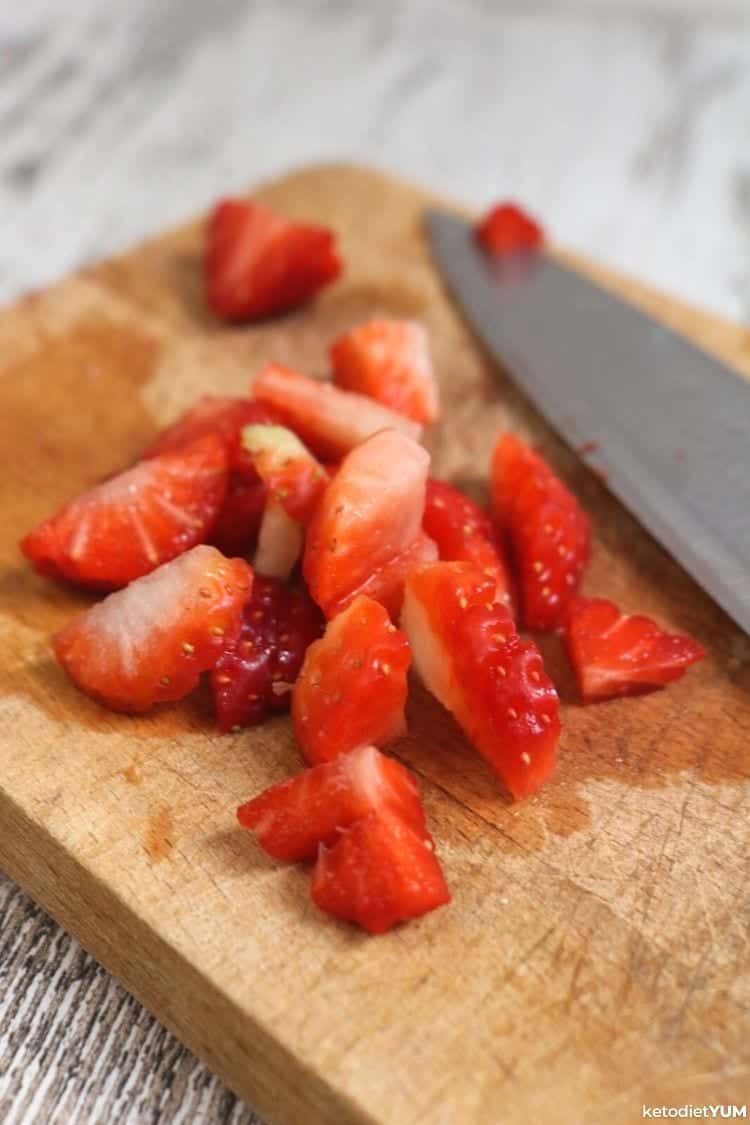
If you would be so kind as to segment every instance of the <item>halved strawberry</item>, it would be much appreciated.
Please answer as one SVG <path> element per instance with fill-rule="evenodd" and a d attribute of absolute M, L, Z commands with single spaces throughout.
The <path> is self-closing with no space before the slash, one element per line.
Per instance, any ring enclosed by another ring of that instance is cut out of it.
<path fill-rule="evenodd" d="M 468 561 L 496 579 L 497 599 L 512 607 L 510 574 L 487 512 L 463 493 L 448 483 L 430 478 L 427 483 L 423 528 L 436 543 L 441 561 Z"/>
<path fill-rule="evenodd" d="M 288 711 L 290 704 L 292 687 L 300 671 L 308 645 L 322 634 L 324 622 L 321 613 L 305 591 L 294 590 L 277 581 L 256 574 L 251 596 L 244 606 L 240 633 L 220 656 L 210 679 L 219 728 L 224 732 L 238 727 L 255 725 L 264 721 L 269 715 Z"/>
<path fill-rule="evenodd" d="M 405 636 L 394 626 L 382 605 L 361 595 L 329 622 L 323 638 L 310 645 L 292 694 L 292 716 L 295 733 L 306 758 L 312 764 L 329 760 L 356 747 L 368 744 L 382 745 L 405 732 L 404 706 L 407 694 L 407 673 L 410 661 L 409 646 Z"/>
<path fill-rule="evenodd" d="M 450 902 L 450 894 L 430 841 L 398 817 L 371 815 L 354 823 L 341 837 L 331 850 L 321 847 L 312 878 L 311 897 L 318 907 L 338 919 L 354 922 L 372 934 L 384 933 L 397 923 L 413 919 Z"/>
<path fill-rule="evenodd" d="M 342 266 L 336 251 L 334 233 L 326 228 L 287 219 L 257 204 L 227 198 L 216 205 L 208 223 L 205 279 L 208 302 L 216 315 L 230 321 L 243 321 L 259 319 L 294 308 L 306 302 L 318 291 L 339 276 Z"/>
<path fill-rule="evenodd" d="M 238 808 L 237 815 L 240 824 L 254 832 L 260 846 L 272 857 L 292 861 L 315 857 L 319 844 L 332 844 L 349 825 L 373 812 L 386 813 L 404 819 L 421 838 L 428 839 L 417 783 L 412 774 L 400 763 L 383 755 L 373 746 L 362 746 L 350 753 L 316 766 L 273 786 Z"/>
<path fill-rule="evenodd" d="M 67 504 L 27 535 L 21 543 L 21 549 L 40 573 L 97 588 L 110 589 L 126 585 L 205 539 L 212 529 L 225 494 L 227 478 L 226 454 L 222 441 L 212 434 L 184 448 L 141 463 L 97 486 Z"/>
<path fill-rule="evenodd" d="M 347 455 L 323 496 L 308 528 L 303 565 L 303 572 L 312 596 L 328 617 L 334 616 L 362 591 L 372 595 L 372 577 L 385 570 L 405 553 L 413 550 L 423 534 L 421 530 L 429 456 L 415 441 L 393 430 L 385 430 L 370 438 Z M 389 583 L 388 596 L 398 598 L 404 580 Z"/>
<path fill-rule="evenodd" d="M 568 651 L 575 670 L 582 698 L 584 703 L 653 691 L 683 676 L 688 666 L 702 659 L 706 655 L 703 647 L 689 636 L 669 634 L 648 617 L 639 615 L 630 616 L 622 614 L 615 604 L 605 599 L 578 598 L 571 607 L 565 629 Z"/>
<path fill-rule="evenodd" d="M 588 518 L 573 495 L 554 474 L 542 457 L 513 434 L 507 433 L 498 439 L 492 455 L 491 482 L 493 513 L 501 526 L 507 529 L 520 575 L 524 622 L 531 629 L 551 629 L 563 624 L 570 604 L 575 595 L 590 555 L 590 530 Z"/>
<path fill-rule="evenodd" d="M 277 500 L 291 518 L 302 524 L 307 524 L 328 482 L 328 475 L 320 463 L 293 432 L 286 427 L 275 425 L 254 425 L 244 428 L 242 439 L 243 447 L 250 456 L 259 475 L 266 485 L 271 496 Z"/>
<path fill-rule="evenodd" d="M 439 413 L 438 391 L 430 356 L 427 332 L 421 323 L 410 320 L 383 319 L 370 321 L 359 325 L 337 339 L 330 348 L 334 382 L 343 389 L 364 394 L 421 424 L 435 423 Z"/>
<path fill-rule="evenodd" d="M 304 541 L 304 526 L 289 516 L 283 504 L 274 496 L 270 496 L 267 500 L 258 534 L 257 546 L 253 562 L 256 570 L 259 574 L 284 581 L 289 578 L 301 554 Z"/>
<path fill-rule="evenodd" d="M 267 501 L 267 489 L 254 470 L 239 469 L 229 471 L 226 494 L 208 540 L 227 556 L 249 556 L 257 541 Z"/>
<path fill-rule="evenodd" d="M 279 364 L 269 363 L 260 372 L 251 386 L 251 392 L 256 399 L 274 408 L 285 423 L 322 459 L 337 460 L 376 432 L 388 428 L 397 430 L 417 440 L 421 435 L 421 426 L 366 396 L 338 389 L 329 383 L 307 377 Z"/>
<path fill-rule="evenodd" d="M 538 250 L 544 243 L 544 233 L 540 225 L 514 203 L 504 202 L 493 207 L 477 225 L 475 232 L 478 241 L 482 247 L 494 255 L 502 256 L 525 250 Z"/>
<path fill-rule="evenodd" d="M 561 730 L 558 696 L 534 644 L 519 639 L 508 609 L 495 601 L 494 579 L 467 563 L 440 562 L 412 572 L 406 582 L 402 624 L 411 645 L 414 663 L 428 689 L 455 717 L 471 741 L 516 798 L 536 791 L 554 768 L 556 744 Z"/>
<path fill-rule="evenodd" d="M 215 665 L 225 648 L 239 633 L 242 611 L 251 591 L 253 576 L 248 564 L 238 559 L 228 560 L 213 547 L 200 545 L 115 593 L 75 618 L 52 638 L 55 655 L 75 684 L 84 692 L 113 709 L 128 712 L 142 712 L 159 702 L 181 699 L 196 686 L 201 674 Z"/>
<path fill-rule="evenodd" d="M 180 449 L 200 438 L 215 433 L 225 444 L 228 464 L 231 470 L 247 470 L 254 479 L 252 456 L 242 447 L 242 431 L 245 426 L 276 423 L 280 420 L 272 407 L 245 396 L 224 396 L 204 395 L 191 407 L 185 411 L 169 426 L 162 431 L 141 457 L 147 459 Z"/>

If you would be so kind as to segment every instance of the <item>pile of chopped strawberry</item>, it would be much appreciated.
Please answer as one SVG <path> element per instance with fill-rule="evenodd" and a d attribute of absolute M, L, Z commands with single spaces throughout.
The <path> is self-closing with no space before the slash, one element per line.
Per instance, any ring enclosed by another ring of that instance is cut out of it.
<path fill-rule="evenodd" d="M 321 635 L 324 623 L 320 611 L 304 590 L 295 590 L 274 579 L 256 574 L 251 597 L 244 605 L 238 637 L 220 654 L 212 672 L 211 683 L 219 729 L 225 731 L 258 724 L 270 716 L 289 710 L 292 688 L 300 671 L 308 646 Z"/>
<path fill-rule="evenodd" d="M 491 514 L 450 483 L 429 476 L 430 456 L 420 443 L 422 427 L 438 417 L 438 392 L 425 329 L 412 321 L 380 319 L 351 328 L 330 346 L 333 381 L 319 380 L 269 361 L 243 397 L 206 395 L 159 435 L 134 466 L 74 498 L 25 537 L 20 547 L 42 575 L 113 593 L 75 618 L 52 639 L 55 655 L 75 685 L 108 708 L 137 713 L 184 697 L 208 677 L 220 731 L 237 731 L 287 711 L 308 769 L 244 803 L 237 816 L 270 856 L 283 861 L 314 861 L 311 896 L 321 910 L 376 934 L 442 906 L 451 899 L 426 824 L 416 780 L 404 766 L 380 752 L 405 734 L 409 667 L 447 710 L 508 792 L 519 800 L 537 791 L 553 772 L 561 724 L 559 700 L 538 648 L 517 629 L 563 630 L 583 703 L 654 690 L 681 676 L 705 651 L 689 637 L 669 635 L 647 617 L 623 615 L 611 601 L 578 596 L 590 554 L 590 521 L 572 493 L 539 453 L 510 432 L 497 437 L 490 465 Z M 217 207 L 209 227 L 205 282 L 211 308 L 228 320 L 252 320 L 297 306 L 338 275 L 332 232 L 280 218 L 256 204 L 227 201 Z M 540 245 L 541 230 L 515 208 L 493 210 L 475 233 L 488 252 L 503 254 Z"/>

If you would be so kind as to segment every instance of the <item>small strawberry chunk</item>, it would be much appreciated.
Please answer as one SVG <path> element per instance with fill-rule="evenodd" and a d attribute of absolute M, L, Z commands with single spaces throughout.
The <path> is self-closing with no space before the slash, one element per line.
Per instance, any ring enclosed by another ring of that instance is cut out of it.
<path fill-rule="evenodd" d="M 415 441 L 393 430 L 385 430 L 370 438 L 347 455 L 324 494 L 308 528 L 303 564 L 303 572 L 312 596 L 329 618 L 339 612 L 360 592 L 374 596 L 372 586 L 373 576 L 383 572 L 406 552 L 413 550 L 423 534 L 421 530 L 429 456 Z M 395 589 L 392 582 L 386 582 L 388 596 L 398 601 L 403 585 L 403 576 L 398 587 L 398 576 Z"/>
<path fill-rule="evenodd" d="M 366 395 L 422 425 L 436 422 L 439 413 L 438 392 L 430 356 L 427 332 L 421 323 L 409 320 L 383 319 L 363 323 L 337 339 L 330 348 L 334 382 L 343 389 Z"/>
<path fill-rule="evenodd" d="M 544 244 L 544 234 L 540 225 L 514 203 L 506 202 L 495 206 L 488 212 L 477 226 L 475 232 L 477 240 L 482 247 L 492 255 L 503 256 L 526 250 L 537 250 Z"/>
<path fill-rule="evenodd" d="M 469 564 L 441 562 L 412 571 L 406 582 L 402 624 L 411 645 L 414 664 L 428 689 L 456 718 L 469 739 L 516 798 L 535 792 L 554 768 L 556 743 L 561 729 L 558 697 L 535 645 L 518 638 L 511 615 L 502 604 L 495 602 L 495 580 Z"/>
<path fill-rule="evenodd" d="M 500 527 L 507 528 L 520 577 L 524 621 L 529 629 L 550 630 L 563 624 L 570 604 L 576 593 L 590 556 L 590 530 L 588 518 L 573 495 L 555 475 L 541 456 L 514 435 L 507 433 L 499 438 L 492 454 L 491 481 L 493 513 Z"/>
<path fill-rule="evenodd" d="M 239 633 L 243 607 L 251 593 L 253 574 L 247 563 L 238 559 L 228 560 L 213 547 L 200 545 L 115 593 L 75 618 L 52 638 L 55 655 L 75 684 L 84 692 L 116 711 L 142 712 L 159 702 L 181 699 L 196 686 L 201 674 L 215 666 L 227 644 L 231 644 Z"/>
<path fill-rule="evenodd" d="M 268 489 L 270 495 L 278 501 L 291 518 L 302 524 L 308 523 L 325 489 L 329 479 L 325 469 L 292 431 L 283 426 L 255 425 L 244 428 L 242 440 L 243 447 L 250 455 L 256 470 Z"/>
<path fill-rule="evenodd" d="M 211 434 L 185 447 L 138 464 L 69 502 L 25 537 L 20 547 L 40 573 L 100 589 L 118 588 L 144 575 L 205 539 L 212 529 L 225 496 L 227 484 L 226 452 L 222 440 Z"/>
<path fill-rule="evenodd" d="M 350 753 L 312 768 L 271 787 L 238 808 L 237 815 L 240 824 L 254 832 L 260 846 L 274 858 L 291 861 L 315 857 L 319 844 L 334 844 L 341 832 L 359 819 L 375 812 L 399 817 L 424 839 L 428 839 L 417 783 L 412 774 L 400 763 L 383 755 L 374 746 L 362 746 Z"/>
<path fill-rule="evenodd" d="M 394 626 L 382 605 L 361 595 L 328 623 L 324 636 L 308 648 L 302 670 L 292 693 L 292 718 L 296 735 L 307 761 L 314 764 L 332 759 L 359 746 L 370 744 L 381 746 L 405 732 L 404 706 L 407 694 L 407 673 L 410 661 L 409 646 L 405 636 Z"/>
<path fill-rule="evenodd" d="M 255 477 L 251 455 L 243 448 L 241 439 L 243 428 L 250 425 L 271 424 L 278 422 L 278 417 L 271 407 L 245 396 L 222 396 L 204 395 L 157 436 L 155 440 L 141 458 L 148 459 L 183 448 L 200 438 L 213 434 L 222 440 L 226 449 L 228 464 L 231 470 L 245 470 Z"/>
<path fill-rule="evenodd" d="M 373 935 L 384 933 L 400 922 L 411 920 L 450 902 L 450 894 L 430 841 L 399 818 L 372 815 L 354 823 L 330 850 L 322 846 L 313 874 L 311 889 L 312 899 L 320 909 L 341 920 L 354 922 Z"/>
<path fill-rule="evenodd" d="M 283 504 L 272 495 L 267 500 L 258 535 L 257 547 L 254 559 L 254 567 L 259 574 L 284 581 L 289 578 L 301 554 L 304 541 L 304 526 L 289 516 Z"/>
<path fill-rule="evenodd" d="M 510 573 L 504 558 L 488 514 L 468 497 L 450 484 L 430 478 L 427 483 L 425 509 L 423 521 L 424 530 L 436 543 L 442 561 L 467 561 L 496 579 L 497 600 L 512 606 Z"/>
<path fill-rule="evenodd" d="M 437 561 L 438 553 L 436 545 L 424 532 L 420 532 L 412 545 L 376 570 L 365 581 L 357 592 L 378 602 L 386 609 L 392 620 L 397 621 L 403 604 L 404 586 L 407 577 L 412 570 L 427 563 Z"/>
<path fill-rule="evenodd" d="M 584 703 L 653 691 L 683 676 L 688 666 L 702 659 L 706 655 L 703 647 L 689 636 L 668 634 L 647 616 L 626 616 L 609 600 L 577 598 L 571 607 L 565 631 L 567 645 Z"/>
<path fill-rule="evenodd" d="M 397 430 L 417 440 L 421 437 L 421 426 L 366 396 L 338 389 L 329 383 L 307 377 L 279 364 L 270 363 L 257 375 L 250 391 L 256 399 L 272 407 L 289 427 L 322 459 L 337 460 L 378 431 L 389 428 Z"/>
<path fill-rule="evenodd" d="M 291 690 L 301 668 L 308 645 L 322 634 L 323 616 L 305 591 L 292 590 L 276 580 L 256 575 L 251 596 L 244 607 L 239 634 L 219 657 L 211 678 L 211 684 L 219 728 L 224 732 L 240 727 L 259 724 L 271 715 L 288 711 L 291 699 Z"/>
<path fill-rule="evenodd" d="M 322 288 L 338 277 L 342 267 L 336 251 L 334 233 L 326 228 L 286 219 L 257 204 L 228 198 L 216 205 L 208 223 L 205 279 L 208 302 L 215 314 L 228 321 L 252 321 L 292 309 L 306 302 Z"/>

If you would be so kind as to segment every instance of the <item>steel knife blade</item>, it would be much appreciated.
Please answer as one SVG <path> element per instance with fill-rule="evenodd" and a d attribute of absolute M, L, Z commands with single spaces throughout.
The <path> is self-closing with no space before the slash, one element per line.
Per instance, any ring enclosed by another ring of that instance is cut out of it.
<path fill-rule="evenodd" d="M 432 252 L 446 284 L 486 347 L 574 450 L 585 439 L 596 444 L 596 465 L 606 473 L 607 486 L 736 622 L 750 633 L 750 383 L 670 329 L 545 254 L 524 253 L 493 259 L 479 249 L 469 223 L 445 212 L 429 211 L 425 220 Z"/>

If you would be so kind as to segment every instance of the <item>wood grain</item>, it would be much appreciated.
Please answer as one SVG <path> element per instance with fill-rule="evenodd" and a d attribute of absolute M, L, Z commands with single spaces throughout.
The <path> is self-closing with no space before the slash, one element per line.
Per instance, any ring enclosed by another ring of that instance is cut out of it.
<path fill-rule="evenodd" d="M 510 1123 L 566 1117 L 583 1122 L 631 1120 L 643 1101 L 742 1100 L 747 1090 L 746 802 L 750 724 L 748 641 L 559 444 L 505 378 L 489 364 L 448 302 L 429 262 L 419 222 L 423 193 L 366 171 L 327 167 L 288 177 L 260 194 L 287 211 L 336 225 L 349 271 L 313 308 L 260 327 L 227 331 L 205 313 L 198 274 L 202 230 L 196 223 L 32 298 L 0 317 L 0 439 L 6 452 L 0 585 L 0 858 L 6 869 L 237 1090 L 273 1121 Z M 560 684 L 566 729 L 557 777 L 538 798 L 511 807 L 440 708 L 417 689 L 410 708 L 410 734 L 396 750 L 424 779 L 425 802 L 456 901 L 447 909 L 376 942 L 326 920 L 309 904 L 305 871 L 274 866 L 234 824 L 236 802 L 301 765 L 285 721 L 236 736 L 218 737 L 201 698 L 136 720 L 109 714 L 75 693 L 49 657 L 48 634 L 86 601 L 33 575 L 17 555 L 16 538 L 65 496 L 134 458 L 145 441 L 201 390 L 241 390 L 267 356 L 320 372 L 332 333 L 377 310 L 424 317 L 432 335 L 447 419 L 429 441 L 438 471 L 480 495 L 492 435 L 505 423 L 536 439 L 583 498 L 597 525 L 597 544 L 586 587 L 697 635 L 711 655 L 683 681 L 659 695 L 583 709 L 572 698 L 570 678 L 555 638 L 544 640 L 547 659 Z M 748 371 L 748 335 L 672 305 L 671 321 Z"/>

